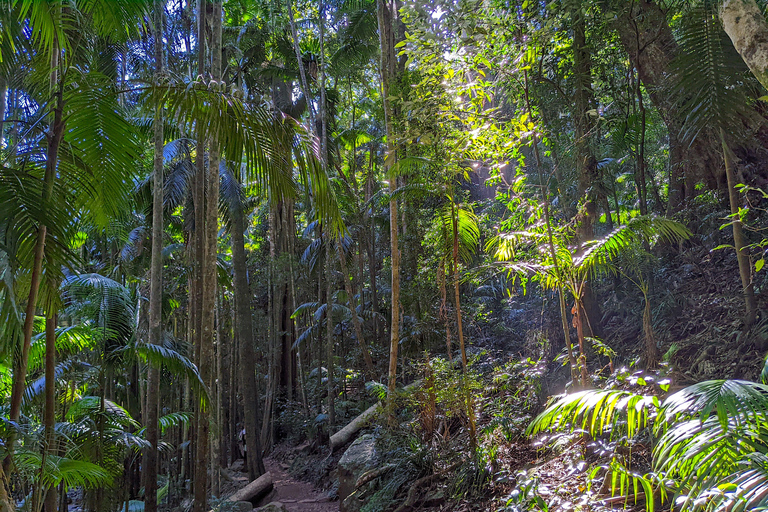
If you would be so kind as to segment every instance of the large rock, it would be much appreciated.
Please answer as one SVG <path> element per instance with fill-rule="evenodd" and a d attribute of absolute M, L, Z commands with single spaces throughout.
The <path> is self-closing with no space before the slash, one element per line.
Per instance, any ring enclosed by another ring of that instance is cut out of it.
<path fill-rule="evenodd" d="M 233 503 L 231 510 L 234 512 L 250 512 L 253 510 L 253 506 L 250 502 L 246 501 L 237 501 Z"/>
<path fill-rule="evenodd" d="M 280 502 L 272 502 L 255 510 L 258 512 L 288 512 L 284 504 Z"/>
<path fill-rule="evenodd" d="M 341 503 L 339 512 L 358 512 L 364 504 L 364 501 L 358 499 L 355 487 L 357 480 L 366 472 L 375 468 L 378 463 L 375 445 L 375 439 L 370 435 L 364 435 L 354 441 L 344 453 L 338 463 L 338 474 L 339 482 L 338 495 Z"/>

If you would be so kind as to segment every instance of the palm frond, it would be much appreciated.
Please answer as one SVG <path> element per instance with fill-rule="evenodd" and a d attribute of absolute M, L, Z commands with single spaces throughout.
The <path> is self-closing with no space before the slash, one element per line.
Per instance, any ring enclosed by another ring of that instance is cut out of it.
<path fill-rule="evenodd" d="M 687 239 L 691 236 L 691 232 L 682 224 L 667 218 L 651 216 L 635 217 L 626 224 L 616 228 L 606 236 L 586 244 L 586 250 L 574 259 L 573 265 L 586 274 L 599 274 L 610 270 L 612 261 L 626 248 L 645 240 L 653 242 L 660 240 L 668 242 L 674 242 Z"/>
<path fill-rule="evenodd" d="M 532 435 L 548 430 L 572 431 L 577 429 L 584 430 L 594 437 L 607 432 L 616 436 L 618 430 L 625 432 L 630 439 L 641 430 L 649 426 L 659 407 L 659 399 L 654 396 L 642 395 L 623 390 L 586 390 L 561 397 L 537 417 L 528 427 L 527 434 Z"/>
<path fill-rule="evenodd" d="M 768 419 L 768 386 L 750 381 L 736 380 L 711 380 L 698 383 L 685 388 L 668 397 L 664 402 L 657 423 L 657 430 L 667 428 L 675 422 L 692 418 L 697 418 L 700 422 L 704 422 L 714 415 L 724 429 L 730 422 L 735 422 L 740 425 L 757 424 Z"/>
<path fill-rule="evenodd" d="M 202 407 L 205 408 L 209 402 L 209 392 L 207 387 L 199 373 L 197 366 L 186 357 L 174 350 L 163 346 L 144 343 L 138 343 L 134 349 L 138 356 L 144 360 L 159 367 L 163 367 L 174 374 L 188 377 L 192 389 L 197 396 Z"/>

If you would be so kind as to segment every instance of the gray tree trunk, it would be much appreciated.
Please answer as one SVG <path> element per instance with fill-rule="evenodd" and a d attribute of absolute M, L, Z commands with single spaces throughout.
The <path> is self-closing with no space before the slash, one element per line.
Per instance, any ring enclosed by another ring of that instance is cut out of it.
<path fill-rule="evenodd" d="M 153 213 L 150 280 L 149 329 L 149 344 L 159 345 L 162 341 L 162 274 L 163 260 L 162 256 L 163 240 L 163 156 L 164 142 L 162 105 L 159 101 L 155 106 L 155 117 L 153 123 L 154 158 L 153 163 Z M 147 442 L 151 445 L 144 450 L 142 465 L 144 470 L 145 512 L 157 512 L 157 470 L 159 433 L 158 416 L 159 394 L 160 394 L 159 369 L 150 362 L 147 380 L 147 402 L 145 422 Z M 163 74 L 163 63 L 162 42 L 164 1 L 155 1 L 154 49 L 155 67 L 155 80 L 159 85 Z"/>

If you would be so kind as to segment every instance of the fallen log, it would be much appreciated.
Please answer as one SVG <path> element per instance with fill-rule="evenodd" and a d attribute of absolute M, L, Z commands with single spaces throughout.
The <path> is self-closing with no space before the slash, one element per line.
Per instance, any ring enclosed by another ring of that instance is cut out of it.
<path fill-rule="evenodd" d="M 253 502 L 264 494 L 268 492 L 272 489 L 273 485 L 271 474 L 267 472 L 250 483 L 227 498 L 227 501 L 231 502 L 246 501 Z"/>
<path fill-rule="evenodd" d="M 339 431 L 330 437 L 330 445 L 332 452 L 340 447 L 345 445 L 359 432 L 369 419 L 376 415 L 382 409 L 382 402 L 378 402 L 372 406 L 352 420 L 352 421 Z M 421 385 L 422 381 L 418 380 L 404 387 L 402 392 L 408 392 Z"/>
<path fill-rule="evenodd" d="M 343 428 L 339 431 L 330 437 L 330 445 L 332 450 L 335 450 L 348 443 L 363 426 L 365 426 L 366 422 L 377 414 L 382 407 L 381 402 L 378 402 L 359 415 Z"/>

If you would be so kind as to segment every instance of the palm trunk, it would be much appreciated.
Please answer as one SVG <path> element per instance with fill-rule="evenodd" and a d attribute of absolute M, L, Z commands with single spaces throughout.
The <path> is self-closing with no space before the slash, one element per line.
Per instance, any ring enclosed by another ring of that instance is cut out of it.
<path fill-rule="evenodd" d="M 751 275 L 751 264 L 746 240 L 743 233 L 742 225 L 739 215 L 739 197 L 736 188 L 736 179 L 734 175 L 734 162 L 733 155 L 726 142 L 724 130 L 720 128 L 720 135 L 726 172 L 733 231 L 734 242 L 745 301 L 746 313 L 744 322 L 746 327 L 751 327 L 756 319 L 757 305 Z"/>
<path fill-rule="evenodd" d="M 158 101 L 155 107 L 155 118 L 153 123 L 154 153 L 153 212 L 151 258 L 149 318 L 149 343 L 155 345 L 162 344 L 162 269 L 163 225 L 163 153 L 164 143 L 162 102 Z M 158 411 L 160 387 L 159 370 L 156 366 L 150 363 L 147 376 L 146 437 L 150 446 L 144 450 L 142 465 L 145 473 L 144 481 L 145 487 L 145 512 L 157 512 L 157 477 L 158 443 L 159 438 Z M 163 1 L 155 3 L 155 30 L 154 53 L 156 69 L 156 82 L 160 82 L 163 72 L 162 35 L 163 19 Z"/>
<path fill-rule="evenodd" d="M 453 201 L 451 205 L 452 213 L 453 245 L 452 259 L 453 258 L 452 264 L 454 287 L 454 295 L 456 311 L 457 329 L 463 370 L 466 371 L 467 367 L 467 360 L 463 332 L 462 317 L 460 301 L 460 287 L 458 259 L 459 240 L 458 237 L 458 214 L 455 203 Z"/>
<path fill-rule="evenodd" d="M 45 488 L 43 478 L 43 470 L 46 466 L 48 457 L 53 453 L 55 440 L 55 383 L 56 323 L 56 313 L 50 313 L 46 316 L 45 331 L 45 400 L 43 421 L 44 425 L 44 440 L 40 473 L 40 478 L 34 489 L 31 510 L 37 512 L 45 505 L 46 512 L 56 512 L 56 493 L 55 488 Z"/>
<path fill-rule="evenodd" d="M 201 307 L 200 375 L 204 383 L 212 390 L 214 373 L 211 363 L 214 359 L 213 348 L 215 336 L 215 320 L 214 315 L 217 285 L 217 245 L 218 223 L 219 173 L 220 159 L 218 137 L 214 134 L 210 138 L 209 161 L 206 180 L 205 221 L 201 236 L 204 240 L 204 262 L 201 269 L 203 284 Z M 216 404 L 210 404 L 207 410 L 201 412 L 199 416 L 197 444 L 197 455 L 195 475 L 195 497 L 194 508 L 195 512 L 204 512 L 207 508 L 208 476 L 209 465 L 219 463 L 210 459 L 210 439 L 211 411 L 215 411 Z M 211 11 L 211 80 L 221 80 L 221 50 L 222 2 L 213 1 Z"/>
<path fill-rule="evenodd" d="M 439 315 L 445 326 L 446 332 L 446 348 L 448 360 L 452 363 L 452 338 L 449 317 L 447 313 L 447 300 L 446 277 L 446 258 L 441 256 L 437 278 L 440 291 L 441 301 Z"/>
<path fill-rule="evenodd" d="M 7 93 L 7 82 L 4 76 L 0 76 L 0 149 L 4 148 L 4 124 L 6 115 Z"/>

